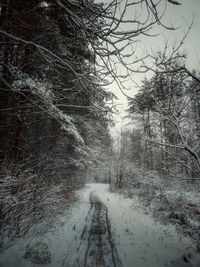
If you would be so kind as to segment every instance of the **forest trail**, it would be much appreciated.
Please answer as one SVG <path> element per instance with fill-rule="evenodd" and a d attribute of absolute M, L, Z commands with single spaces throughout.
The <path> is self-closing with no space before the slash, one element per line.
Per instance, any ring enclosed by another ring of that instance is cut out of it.
<path fill-rule="evenodd" d="M 42 242 L 47 245 L 51 254 L 51 262 L 44 266 L 51 267 L 133 267 L 186 267 L 199 266 L 192 263 L 188 263 L 183 260 L 183 255 L 187 255 L 188 249 L 193 246 L 192 241 L 188 238 L 184 237 L 176 231 L 175 227 L 171 225 L 164 225 L 157 222 L 149 215 L 148 216 L 136 200 L 126 199 L 116 193 L 110 193 L 108 185 L 102 184 L 87 184 L 79 193 L 79 200 L 73 204 L 72 208 L 58 218 L 55 224 L 48 233 L 32 238 L 22 239 L 0 256 L 0 267 L 12 267 L 17 266 L 24 267 L 43 266 L 45 265 L 36 264 L 23 257 L 27 244 L 38 242 Z M 95 196 L 92 202 L 90 197 L 91 193 Z"/>
<path fill-rule="evenodd" d="M 74 267 L 78 266 L 91 267 L 100 267 L 111 266 L 121 266 L 121 263 L 119 259 L 117 250 L 114 242 L 112 236 L 111 226 L 108 214 L 108 208 L 103 203 L 96 193 L 91 192 L 89 196 L 90 205 L 91 205 L 85 220 L 85 224 L 83 228 L 83 231 L 81 235 L 81 239 L 80 244 L 77 250 L 77 255 L 75 261 L 73 265 Z M 82 250 L 85 251 L 84 257 L 78 252 Z"/>

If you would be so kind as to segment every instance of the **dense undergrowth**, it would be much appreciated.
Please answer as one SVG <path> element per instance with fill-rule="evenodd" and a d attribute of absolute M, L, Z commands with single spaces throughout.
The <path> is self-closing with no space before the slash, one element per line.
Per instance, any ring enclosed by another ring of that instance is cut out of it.
<path fill-rule="evenodd" d="M 1 190 L 0 201 L 0 250 L 4 250 L 10 246 L 19 238 L 27 234 L 32 235 L 45 233 L 53 223 L 56 216 L 64 211 L 76 198 L 75 191 L 70 190 L 67 180 L 60 181 L 59 184 L 52 185 L 44 176 L 40 176 L 32 171 L 20 171 L 20 168 L 14 172 L 10 165 L 10 167 L 2 169 L 1 173 L 0 192 Z"/>
<path fill-rule="evenodd" d="M 155 172 L 145 172 L 139 169 L 135 169 L 132 173 L 131 177 L 120 189 L 116 189 L 119 191 L 125 196 L 131 198 L 137 197 L 139 200 L 146 209 L 148 213 L 150 213 L 157 219 L 163 223 L 171 223 L 176 225 L 177 229 L 194 240 L 194 246 L 196 251 L 200 252 L 200 205 L 199 207 L 200 199 L 200 181 L 196 180 L 189 181 L 188 179 L 177 180 L 173 177 L 168 177 L 168 180 L 160 178 Z M 113 185 L 111 189 L 116 190 L 114 187 Z"/>

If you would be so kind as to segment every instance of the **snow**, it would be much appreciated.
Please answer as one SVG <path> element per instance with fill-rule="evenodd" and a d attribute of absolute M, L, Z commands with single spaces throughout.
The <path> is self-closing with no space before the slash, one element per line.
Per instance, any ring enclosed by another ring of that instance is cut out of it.
<path fill-rule="evenodd" d="M 17 91 L 21 91 L 26 90 L 29 88 L 33 95 L 35 95 L 40 98 L 40 99 L 46 107 L 46 111 L 49 115 L 58 120 L 61 124 L 61 129 L 65 130 L 68 134 L 72 136 L 79 144 L 83 145 L 84 141 L 80 134 L 79 134 L 77 129 L 74 123 L 74 119 L 70 116 L 66 114 L 55 105 L 53 103 L 54 97 L 54 93 L 52 87 L 51 89 L 51 84 L 42 82 L 36 78 L 32 78 L 27 74 L 20 71 L 16 68 L 14 68 L 13 71 L 17 76 L 19 78 L 13 82 L 12 86 L 12 90 Z"/>
<path fill-rule="evenodd" d="M 196 204 L 200 203 L 200 192 L 196 190 L 195 192 L 195 190 L 191 191 L 183 191 L 183 190 L 178 192 L 177 190 L 166 190 L 167 194 L 169 194 L 171 199 L 175 199 L 180 198 L 185 200 L 183 201 L 186 201 L 190 203 Z"/>
<path fill-rule="evenodd" d="M 51 262 L 44 265 L 48 267 L 56 267 L 63 266 L 68 267 L 83 266 L 85 265 L 76 265 L 76 261 L 77 257 L 83 257 L 87 248 L 88 237 L 87 236 L 93 216 L 89 199 L 90 193 L 93 192 L 107 209 L 109 219 L 111 228 L 112 240 L 121 263 L 120 264 L 125 267 L 145 267 L 150 266 L 155 267 L 174 266 L 199 266 L 191 263 L 185 263 L 182 261 L 183 253 L 187 253 L 189 248 L 193 247 L 192 241 L 178 233 L 173 225 L 163 225 L 156 221 L 149 215 L 144 212 L 138 202 L 133 199 L 125 199 L 119 194 L 109 192 L 109 185 L 101 184 L 87 184 L 83 189 L 79 191 L 79 200 L 73 204 L 70 210 L 68 210 L 63 214 L 57 217 L 56 222 L 47 233 L 42 236 L 28 237 L 18 240 L 14 246 L 0 254 L 0 267 L 11 267 L 18 266 L 23 267 L 44 266 L 39 264 L 36 265 L 29 260 L 23 257 L 25 253 L 27 245 L 37 242 L 41 242 L 47 245 L 51 255 Z M 105 255 L 105 260 L 109 257 Z"/>

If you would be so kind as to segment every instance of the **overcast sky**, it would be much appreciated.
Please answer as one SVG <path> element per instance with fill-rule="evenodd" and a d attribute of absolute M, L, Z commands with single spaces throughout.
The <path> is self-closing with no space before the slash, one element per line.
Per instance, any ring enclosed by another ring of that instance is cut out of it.
<path fill-rule="evenodd" d="M 171 43 L 178 42 L 182 38 L 184 34 L 187 30 L 187 24 L 191 23 L 194 16 L 194 22 L 191 30 L 188 37 L 185 41 L 182 49 L 187 53 L 187 60 L 186 62 L 189 69 L 194 69 L 200 71 L 200 0 L 179 0 L 182 6 L 168 5 L 163 21 L 168 25 L 171 23 L 178 29 L 174 31 L 169 31 L 164 29 L 160 27 L 156 27 L 154 31 L 155 33 L 159 33 L 159 36 L 155 37 L 143 37 L 140 44 L 137 48 L 137 53 L 142 53 L 142 51 L 148 49 L 148 51 L 154 50 L 155 51 L 162 50 L 167 39 Z M 114 92 L 119 99 L 116 103 L 120 104 L 121 116 L 122 117 L 125 115 L 124 111 L 127 107 L 127 99 L 120 91 L 116 84 L 113 84 L 108 87 L 113 92 Z M 127 85 L 131 89 L 125 93 L 132 96 L 138 91 L 136 87 L 132 81 L 128 81 Z M 138 84 L 144 79 L 145 75 L 134 74 L 133 78 Z M 116 123 L 118 120 L 117 127 L 118 130 L 121 124 L 121 120 L 119 116 L 116 116 Z M 131 9 L 130 12 L 134 12 Z"/>

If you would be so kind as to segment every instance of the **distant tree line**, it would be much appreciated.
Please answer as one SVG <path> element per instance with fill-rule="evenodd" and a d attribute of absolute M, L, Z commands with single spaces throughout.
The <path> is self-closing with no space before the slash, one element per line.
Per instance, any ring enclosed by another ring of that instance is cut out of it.
<path fill-rule="evenodd" d="M 122 129 L 120 139 L 118 144 L 119 148 L 117 153 L 118 162 L 116 172 L 116 181 L 117 187 L 122 187 L 129 182 L 129 178 L 132 179 L 131 173 L 127 174 L 130 167 L 144 171 L 156 172 L 162 178 L 169 180 L 169 177 L 194 182 L 199 181 L 200 169 L 200 84 L 197 78 L 192 78 L 200 76 L 194 71 L 192 76 L 185 69 L 179 68 L 186 63 L 178 53 L 177 56 L 167 62 L 169 64 L 158 65 L 154 73 L 151 78 L 146 78 L 142 83 L 137 93 L 134 97 L 128 99 L 128 116 L 130 120 L 129 127 Z M 162 55 L 159 53 L 156 61 L 159 62 Z"/>

